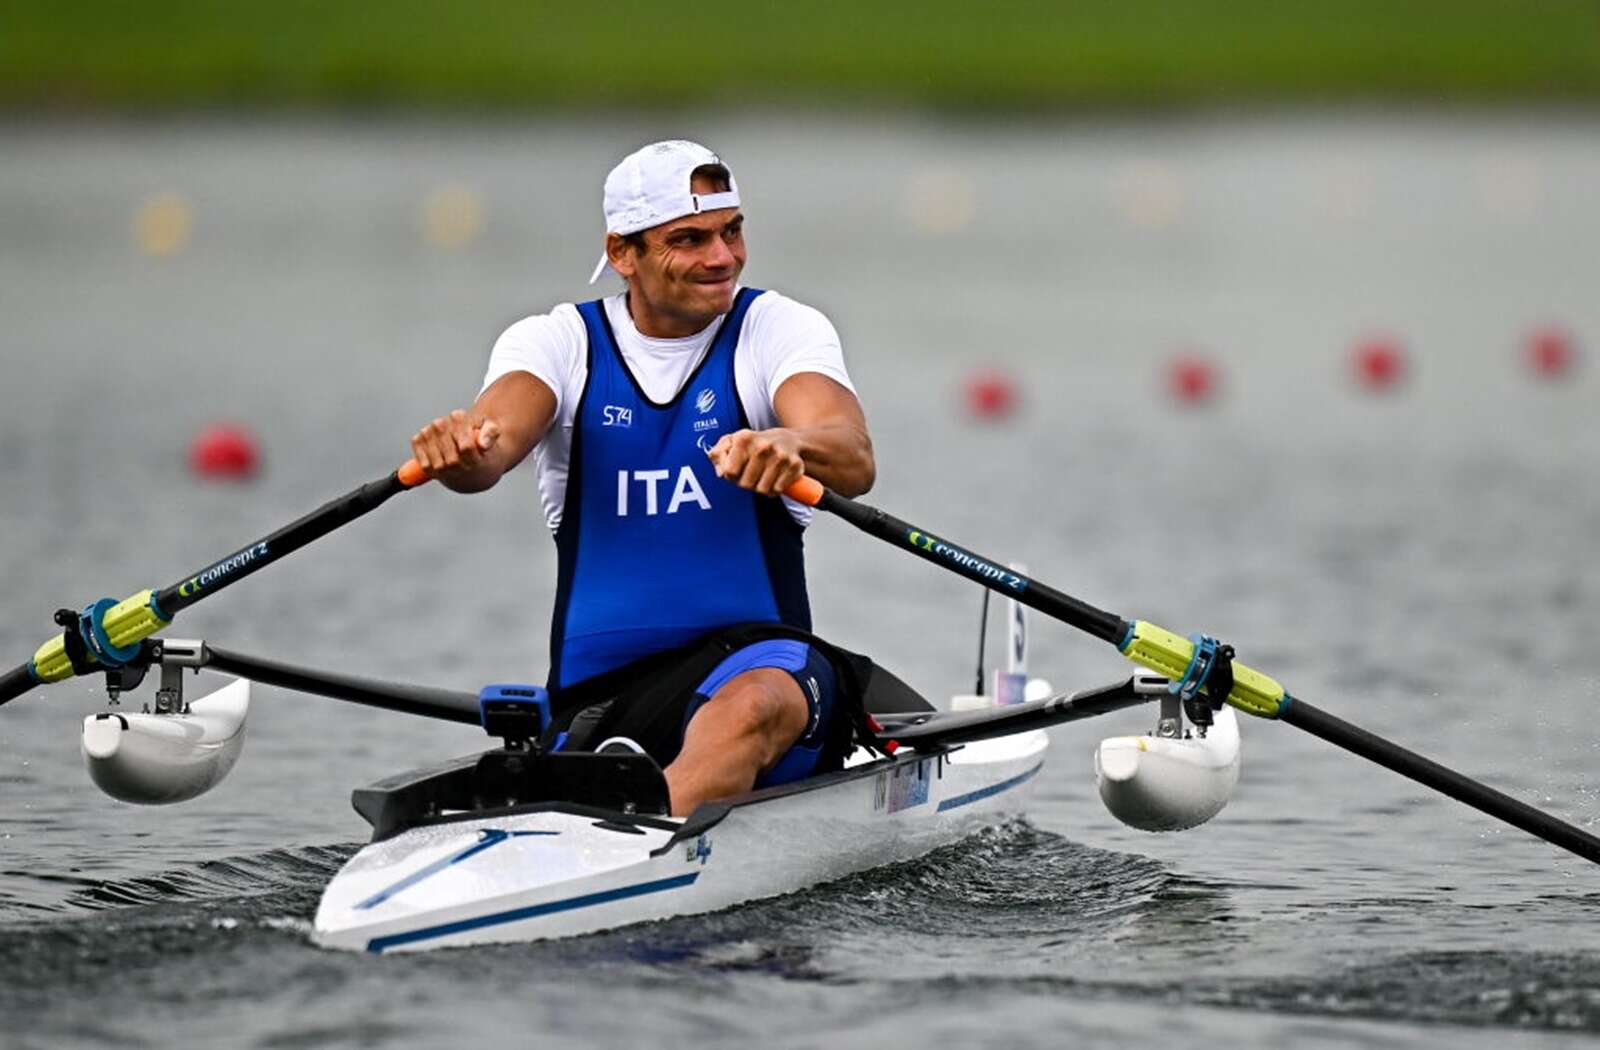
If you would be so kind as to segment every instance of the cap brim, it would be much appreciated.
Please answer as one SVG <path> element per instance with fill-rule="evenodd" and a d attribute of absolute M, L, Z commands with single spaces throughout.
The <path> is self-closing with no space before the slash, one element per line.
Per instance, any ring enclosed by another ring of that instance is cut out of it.
<path fill-rule="evenodd" d="M 589 280 L 588 284 L 595 284 L 610 266 L 608 256 L 603 252 Z"/>

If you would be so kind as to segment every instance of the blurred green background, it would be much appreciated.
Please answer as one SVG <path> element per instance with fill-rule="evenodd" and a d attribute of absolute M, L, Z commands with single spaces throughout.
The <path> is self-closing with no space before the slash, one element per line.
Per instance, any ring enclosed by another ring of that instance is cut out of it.
<path fill-rule="evenodd" d="M 0 5 L 0 108 L 74 111 L 208 106 L 518 108 L 847 103 L 1048 111 L 1285 100 L 1315 102 L 1392 98 L 1453 102 L 1600 99 L 1600 5 L 1591 0 L 1327 0 L 1323 2 L 1095 0 L 1053 4 L 1000 0 L 928 0 L 915 4 L 871 0 L 695 5 L 620 0 L 587 4 L 398 0 L 370 3 L 271 0 L 132 2 L 121 0 L 8 0 Z"/>

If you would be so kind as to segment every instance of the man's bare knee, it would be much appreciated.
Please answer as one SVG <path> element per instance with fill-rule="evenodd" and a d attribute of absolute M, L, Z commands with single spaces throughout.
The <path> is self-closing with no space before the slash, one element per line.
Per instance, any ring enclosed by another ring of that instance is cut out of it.
<path fill-rule="evenodd" d="M 803 732 L 809 718 L 809 710 L 798 686 L 786 672 L 769 669 L 758 669 L 738 676 L 719 689 L 708 704 L 717 706 L 721 715 L 742 732 L 762 741 L 762 769 L 774 764 Z"/>
<path fill-rule="evenodd" d="M 742 688 L 731 690 L 724 701 L 732 712 L 754 732 L 768 733 L 780 726 L 784 719 L 786 703 L 784 698 L 765 685 L 749 685 Z"/>
<path fill-rule="evenodd" d="M 797 683 L 786 672 L 767 668 L 744 672 L 727 682 L 691 717 L 678 758 L 665 769 L 675 815 L 687 815 L 699 802 L 749 790 L 759 774 L 775 765 L 802 734 L 810 718 L 809 707 Z"/>

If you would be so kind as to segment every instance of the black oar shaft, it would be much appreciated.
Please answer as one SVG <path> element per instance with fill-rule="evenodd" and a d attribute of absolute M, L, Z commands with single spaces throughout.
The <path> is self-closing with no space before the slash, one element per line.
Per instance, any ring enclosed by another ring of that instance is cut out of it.
<path fill-rule="evenodd" d="M 1003 567 L 1001 563 L 978 555 L 926 533 L 879 510 L 835 494 L 809 478 L 803 478 L 785 493 L 804 503 L 826 510 L 868 533 L 1117 646 L 1121 650 L 1132 624 Z M 1600 863 L 1600 838 L 1428 759 L 1315 708 L 1301 700 L 1284 698 L 1283 704 L 1273 703 L 1271 717 L 1276 717 L 1348 751 L 1357 754 L 1595 863 Z"/>
<path fill-rule="evenodd" d="M 1105 641 L 1120 647 L 1131 625 L 1122 618 L 1088 604 L 1006 567 L 1004 563 L 980 555 L 921 530 L 880 510 L 854 501 L 826 490 L 816 506 L 846 520 L 857 528 Z"/>
<path fill-rule="evenodd" d="M 417 486 L 429 479 L 414 459 L 390 475 L 367 484 L 328 503 L 291 524 L 164 589 L 153 596 L 153 605 L 146 606 L 141 599 L 130 615 L 139 618 L 125 636 L 132 641 L 142 640 L 188 607 L 370 512 L 398 493 Z M 76 663 L 68 673 L 60 645 L 52 658 L 59 665 L 49 673 L 40 674 L 32 660 L 0 675 L 0 705 L 23 695 L 43 681 L 54 681 L 81 670 Z"/>
<path fill-rule="evenodd" d="M 28 664 L 23 664 L 11 670 L 0 676 L 0 705 L 22 695 L 31 689 L 35 684 Z"/>
<path fill-rule="evenodd" d="M 465 724 L 480 725 L 478 697 L 474 694 L 377 680 L 306 668 L 208 646 L 205 667 L 236 675 L 255 682 L 393 711 Z"/>
<path fill-rule="evenodd" d="M 407 488 L 396 472 L 335 499 L 292 523 L 177 582 L 159 592 L 156 597 L 157 606 L 169 617 L 368 513 Z"/>
<path fill-rule="evenodd" d="M 1334 745 L 1358 755 L 1593 862 L 1600 863 L 1600 838 L 1558 819 L 1534 807 L 1343 720 L 1295 697 L 1280 713 L 1280 720 L 1306 731 Z"/>

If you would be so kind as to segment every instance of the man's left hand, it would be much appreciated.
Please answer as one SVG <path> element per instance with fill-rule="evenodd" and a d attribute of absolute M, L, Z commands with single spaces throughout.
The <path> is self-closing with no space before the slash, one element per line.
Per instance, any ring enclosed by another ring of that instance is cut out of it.
<path fill-rule="evenodd" d="M 794 431 L 784 428 L 775 428 L 761 431 L 741 430 L 724 436 L 707 452 L 718 476 L 762 495 L 778 495 L 806 472 L 801 453 L 801 440 Z"/>

